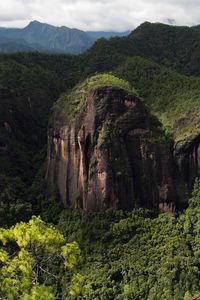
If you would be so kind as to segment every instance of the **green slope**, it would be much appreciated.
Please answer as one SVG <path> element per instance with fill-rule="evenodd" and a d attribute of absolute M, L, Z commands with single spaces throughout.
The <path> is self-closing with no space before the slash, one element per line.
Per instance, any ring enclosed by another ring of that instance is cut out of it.
<path fill-rule="evenodd" d="M 113 38 L 109 40 L 101 39 L 87 52 L 79 56 L 67 55 L 50 55 L 34 53 L 0 54 L 0 89 L 1 93 L 0 108 L 0 145 L 1 159 L 0 172 L 6 176 L 17 177 L 30 186 L 45 154 L 43 150 L 43 156 L 35 156 L 46 146 L 46 129 L 51 107 L 61 94 L 73 88 L 77 83 L 82 81 L 89 75 L 106 71 L 111 72 L 129 82 L 138 92 L 149 108 L 161 121 L 165 129 L 174 136 L 176 142 L 193 137 L 199 133 L 200 98 L 199 100 L 200 90 L 199 77 L 182 75 L 176 70 L 191 74 L 198 74 L 191 66 L 191 58 L 196 60 L 195 68 L 199 70 L 198 66 L 198 52 L 194 51 L 194 40 L 197 50 L 199 41 L 198 37 L 199 27 L 190 28 L 169 26 L 160 24 L 144 23 L 127 37 Z M 147 58 L 135 57 L 136 53 Z M 177 43 L 173 44 L 176 37 Z M 153 62 L 158 60 L 160 64 Z M 176 49 L 176 56 L 173 54 Z"/>
<path fill-rule="evenodd" d="M 176 142 L 196 136 L 200 131 L 200 77 L 195 77 L 182 75 L 171 69 L 162 66 L 145 59 L 138 57 L 130 58 L 123 64 L 118 67 L 115 72 L 118 76 L 128 81 L 137 89 L 140 96 L 142 96 L 145 102 L 148 106 L 153 114 L 155 114 L 160 120 L 169 133 L 173 133 Z"/>
<path fill-rule="evenodd" d="M 66 237 L 70 242 L 75 240 L 79 243 L 83 259 L 78 271 L 83 275 L 80 299 L 139 300 L 179 300 L 198 299 L 198 298 L 186 297 L 200 292 L 199 271 L 199 250 L 200 242 L 199 237 L 200 215 L 200 184 L 198 183 L 193 194 L 193 198 L 190 202 L 190 206 L 185 213 L 176 218 L 173 214 L 166 213 L 158 214 L 154 212 L 140 209 L 134 211 L 130 213 L 125 213 L 121 211 L 115 212 L 109 211 L 97 214 L 90 214 L 79 211 L 80 212 L 65 211 L 61 216 L 59 227 Z M 66 299 L 72 299 L 70 296 Z"/>
<path fill-rule="evenodd" d="M 200 74 L 198 27 L 194 28 L 179 28 L 156 24 L 145 23 L 136 31 L 127 38 L 117 38 L 107 41 L 103 39 L 96 43 L 93 48 L 83 55 L 79 56 L 28 54 L 0 55 L 0 224 L 5 226 L 27 218 L 34 212 L 44 212 L 49 221 L 57 221 L 60 208 L 56 199 L 45 199 L 45 185 L 43 179 L 45 175 L 45 166 L 38 172 L 45 158 L 46 129 L 52 105 L 63 92 L 73 88 L 76 84 L 95 72 L 110 71 L 133 85 L 152 112 L 157 115 L 168 132 L 173 134 L 176 142 L 199 134 L 200 98 L 200 78 L 181 74 L 179 72 L 196 75 Z M 111 299 L 136 300 L 140 299 L 157 300 L 186 299 L 189 294 L 193 295 L 200 290 L 199 281 L 199 207 L 200 187 L 198 183 L 189 207 L 186 212 L 178 217 L 168 214 L 159 214 L 139 209 L 130 213 L 118 212 L 114 213 L 109 211 L 101 214 L 86 214 L 82 212 L 63 212 L 59 225 L 68 241 L 78 240 L 82 253 L 82 263 L 79 268 L 83 277 L 80 299 Z M 173 44 L 176 36 L 177 44 Z M 136 54 L 144 57 L 135 57 Z M 74 103 L 70 103 L 74 109 Z"/>
<path fill-rule="evenodd" d="M 49 117 L 50 109 L 53 103 L 57 98 L 64 86 L 57 75 L 53 72 L 48 70 L 33 62 L 29 65 L 22 62 L 17 62 L 10 56 L 2 55 L 0 59 L 0 224 L 9 224 L 21 219 L 27 218 L 31 212 L 31 203 L 29 203 L 30 196 L 27 189 L 31 186 L 35 176 L 42 164 L 46 156 L 45 146 L 46 144 L 46 130 Z"/>
<path fill-rule="evenodd" d="M 190 75 L 200 75 L 200 26 L 192 27 L 173 26 L 162 24 L 145 22 L 135 29 L 129 36 L 112 38 L 108 41 L 105 39 L 100 39 L 84 54 L 90 65 L 91 63 L 95 69 L 95 65 L 100 69 L 106 68 L 108 62 L 110 66 L 109 59 L 113 64 L 113 57 L 118 59 L 129 56 L 141 56 L 155 61 L 161 63 L 166 66 L 172 67 L 178 71 Z"/>

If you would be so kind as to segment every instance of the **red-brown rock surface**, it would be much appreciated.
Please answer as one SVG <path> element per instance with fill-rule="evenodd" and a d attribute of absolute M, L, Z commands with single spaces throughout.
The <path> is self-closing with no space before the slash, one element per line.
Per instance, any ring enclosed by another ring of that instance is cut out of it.
<path fill-rule="evenodd" d="M 68 118 L 56 116 L 49 126 L 48 133 L 48 168 L 47 173 L 49 192 L 57 189 L 63 203 L 90 211 L 99 211 L 108 208 L 130 210 L 134 207 L 139 206 L 151 208 L 160 208 L 164 210 L 174 210 L 175 205 L 174 201 L 178 199 L 173 179 L 174 173 L 173 158 L 167 143 L 154 138 L 150 126 L 149 115 L 144 105 L 136 96 L 121 88 L 105 86 L 92 89 L 88 92 L 84 112 L 80 121 L 69 122 Z"/>

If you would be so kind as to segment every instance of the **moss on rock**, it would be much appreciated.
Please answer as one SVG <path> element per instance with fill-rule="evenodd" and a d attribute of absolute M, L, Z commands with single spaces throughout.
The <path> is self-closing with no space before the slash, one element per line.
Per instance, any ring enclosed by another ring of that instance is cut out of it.
<path fill-rule="evenodd" d="M 91 91 L 95 89 L 106 87 L 116 87 L 121 88 L 131 93 L 135 94 L 134 90 L 129 83 L 124 80 L 117 77 L 111 74 L 103 73 L 104 74 L 99 74 L 88 78 L 84 81 L 75 86 L 70 92 L 62 95 L 55 104 L 53 109 L 55 114 L 56 119 L 58 117 L 63 119 L 69 123 L 67 124 L 72 124 L 78 121 L 78 123 L 81 121 L 86 109 L 87 99 Z"/>

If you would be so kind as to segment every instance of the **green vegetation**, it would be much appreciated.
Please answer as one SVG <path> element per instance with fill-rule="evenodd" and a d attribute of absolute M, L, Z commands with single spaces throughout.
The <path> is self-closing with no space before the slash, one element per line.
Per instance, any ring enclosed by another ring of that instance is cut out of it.
<path fill-rule="evenodd" d="M 200 180 L 196 180 L 194 190 L 187 210 L 183 213 L 176 216 L 170 213 L 159 213 L 155 211 L 136 209 L 128 213 L 120 211 L 108 211 L 100 213 L 86 213 L 82 211 L 65 210 L 61 215 L 58 228 L 45 224 L 40 217 L 32 217 L 28 223 L 20 222 L 8 229 L 0 228 L 0 241 L 1 245 L 0 254 L 0 296 L 4 299 L 31 299 L 35 300 L 52 299 L 106 299 L 118 299 L 135 300 L 139 299 L 156 300 L 185 300 L 200 293 L 199 275 L 200 243 Z M 82 258 L 80 259 L 80 248 Z"/>
<path fill-rule="evenodd" d="M 129 213 L 125 213 L 121 211 L 115 212 L 109 211 L 97 214 L 87 214 L 83 212 L 77 212 L 67 211 L 63 213 L 60 222 L 59 227 L 69 241 L 77 240 L 82 250 L 83 261 L 79 271 L 84 276 L 84 282 L 81 299 L 155 299 L 169 300 L 170 299 L 183 300 L 185 296 L 195 294 L 200 292 L 199 276 L 200 274 L 199 266 L 200 232 L 200 181 L 197 181 L 194 189 L 193 196 L 190 201 L 190 205 L 186 212 L 177 217 L 170 213 L 156 214 L 155 212 L 139 209 Z"/>
<path fill-rule="evenodd" d="M 0 175 L 0 226 L 4 226 L 6 225 L 8 226 L 14 224 L 20 220 L 25 220 L 30 218 L 32 214 L 32 207 L 31 203 L 24 199 L 24 193 L 26 189 L 25 185 L 22 180 L 18 177 L 9 177 L 4 175 Z"/>
<path fill-rule="evenodd" d="M 137 57 L 130 58 L 123 64 L 118 67 L 114 73 L 118 76 L 126 80 L 137 89 L 139 95 L 143 97 L 144 101 L 149 108 L 152 114 L 156 115 L 167 131 L 174 135 L 175 141 L 179 141 L 190 137 L 195 137 L 200 131 L 200 124 L 198 116 L 200 115 L 200 79 L 197 77 L 187 77 L 167 68 L 161 66 L 143 58 Z"/>
<path fill-rule="evenodd" d="M 200 96 L 200 85 L 199 28 L 171 27 L 166 25 L 145 23 L 128 37 L 99 40 L 92 48 L 80 56 L 48 55 L 37 53 L 19 53 L 10 55 L 0 54 L 0 226 L 5 228 L 0 230 L 0 298 L 11 300 L 20 299 L 60 299 L 62 294 L 65 299 L 111 299 L 184 300 L 200 292 L 199 278 L 200 244 L 200 182 L 197 181 L 187 210 L 179 215 L 137 209 L 130 213 L 109 211 L 96 214 L 67 210 L 60 213 L 62 206 L 58 201 L 57 192 L 50 200 L 46 195 L 45 171 L 46 143 L 46 130 L 52 105 L 57 113 L 73 122 L 80 120 L 84 114 L 86 97 L 91 90 L 109 85 L 123 88 L 130 92 L 136 93 L 130 86 L 134 86 L 152 114 L 151 123 L 153 134 L 158 138 L 181 140 L 195 137 L 199 134 Z M 101 143 L 112 128 L 112 123 L 108 117 L 99 131 L 98 142 Z M 33 214 L 40 215 L 50 222 L 57 223 L 60 217 L 59 230 L 47 225 L 38 217 L 34 217 L 27 223 L 15 223 L 29 220 Z M 82 255 L 77 274 L 71 269 L 78 261 L 80 251 L 74 240 L 78 242 Z M 129 174 L 123 160 L 119 160 L 124 175 Z M 96 76 L 96 72 L 103 73 Z"/>
<path fill-rule="evenodd" d="M 84 69 L 87 70 L 87 75 L 91 72 L 101 72 L 115 67 L 121 63 L 124 58 L 136 56 L 146 57 L 147 58 L 173 68 L 180 72 L 191 75 L 199 75 L 200 58 L 199 54 L 200 44 L 200 26 L 191 27 L 181 26 L 171 26 L 163 24 L 144 22 L 129 35 L 126 37 L 117 37 L 107 40 L 102 38 L 97 41 L 88 51 L 81 55 L 81 59 L 85 64 Z M 12 40 L 6 40 L 4 30 L 0 32 L 2 40 L 0 47 L 2 51 L 10 50 L 33 51 L 37 49 L 42 52 L 44 51 L 76 53 L 80 53 L 93 44 L 94 39 L 89 35 L 84 32 L 62 28 L 58 28 L 37 22 L 31 22 L 25 31 L 15 30 L 7 30 L 6 34 Z M 53 40 L 53 49 L 52 47 Z"/>
<path fill-rule="evenodd" d="M 64 119 L 68 124 L 77 121 L 80 125 L 80 121 L 85 113 L 86 105 L 86 101 L 88 98 L 90 92 L 95 89 L 111 86 L 109 87 L 115 87 L 124 89 L 129 92 L 134 93 L 133 89 L 129 83 L 111 74 L 106 74 L 104 73 L 87 78 L 86 80 L 76 86 L 73 90 L 68 93 L 61 96 L 55 104 L 53 108 L 56 118 Z"/>
<path fill-rule="evenodd" d="M 0 218 L 0 225 L 10 225 L 22 220 L 28 220 L 35 210 L 35 199 L 30 195 L 31 191 L 30 188 L 38 171 L 46 157 L 46 130 L 51 106 L 58 96 L 65 88 L 65 84 L 55 72 L 41 65 L 39 59 L 40 55 L 35 54 L 31 57 L 27 54 L 18 54 L 12 56 L 6 55 L 0 55 L 0 152 Z M 43 188 L 43 199 L 45 192 Z M 33 62 L 38 59 L 37 63 Z"/>
<path fill-rule="evenodd" d="M 128 91 L 133 92 L 133 89 L 129 83 L 121 79 L 116 77 L 111 74 L 99 74 L 89 78 L 83 83 L 79 87 L 81 91 L 82 88 L 89 91 L 90 90 L 103 87 L 116 87 L 124 89 Z"/>
<path fill-rule="evenodd" d="M 48 226 L 38 217 L 33 217 L 28 223 L 18 223 L 9 229 L 0 228 L 0 241 L 1 245 L 0 254 L 0 297 L 5 300 L 30 299 L 36 300 L 39 299 L 58 299 L 57 297 L 61 292 L 63 296 L 70 294 L 75 295 L 79 292 L 79 286 L 78 282 L 82 279 L 81 275 L 77 274 L 72 278 L 74 269 L 76 267 L 80 257 L 80 250 L 76 242 L 66 243 L 63 235 L 59 233 L 57 229 L 52 226 Z M 70 277 L 72 280 L 71 291 L 70 290 Z"/>
<path fill-rule="evenodd" d="M 199 267 L 200 251 L 200 181 L 197 181 L 194 189 L 193 196 L 190 201 L 190 206 L 183 215 L 175 216 L 170 213 L 165 213 L 159 214 L 155 212 L 141 209 L 137 209 L 130 213 L 126 213 L 121 211 L 116 212 L 108 211 L 103 213 L 91 214 L 81 212 L 66 211 L 62 214 L 59 225 L 60 229 L 69 241 L 77 240 L 81 249 L 83 260 L 79 271 L 83 276 L 84 279 L 81 299 L 127 299 L 136 300 L 140 299 L 165 300 L 182 300 L 189 295 L 191 296 L 200 292 L 200 286 L 199 279 L 200 271 Z"/>
<path fill-rule="evenodd" d="M 30 213 L 38 213 L 45 210 L 46 204 L 41 206 L 41 202 L 48 203 L 45 193 L 46 186 L 41 176 L 39 180 L 35 178 L 46 157 L 46 130 L 51 108 L 56 99 L 61 98 L 55 106 L 58 112 L 62 113 L 72 120 L 81 119 L 84 112 L 85 97 L 88 89 L 103 85 L 107 82 L 112 85 L 117 85 L 130 91 L 130 85 L 135 87 L 152 114 L 156 115 L 161 123 L 153 121 L 152 126 L 153 131 L 160 140 L 161 135 L 173 136 L 176 142 L 197 135 L 199 131 L 199 78 L 195 77 L 182 75 L 171 69 L 164 67 L 144 58 L 138 57 L 128 57 L 120 54 L 120 49 L 114 44 L 120 42 L 124 49 L 125 38 L 115 38 L 110 41 L 102 40 L 98 41 L 91 50 L 80 56 L 54 55 L 48 55 L 37 53 L 19 53 L 10 55 L 0 54 L 0 95 L 1 99 L 0 108 L 0 174 L 5 177 L 0 179 L 7 182 L 6 189 L 12 180 L 22 181 L 21 195 L 19 203 L 28 203 L 28 209 Z M 9 199 L 4 196 L 1 201 L 2 223 L 11 224 L 9 220 L 22 220 L 18 208 L 11 208 Z M 110 74 L 91 77 L 97 71 L 108 71 L 125 81 L 121 81 Z M 104 48 L 104 44 L 113 45 L 111 52 L 109 48 Z M 18 197 L 14 196 L 13 205 Z M 88 74 L 90 79 L 84 81 Z M 57 202 L 53 199 L 52 206 Z M 63 112 L 59 111 L 64 107 Z M 16 218 L 13 216 L 16 211 Z"/>
<path fill-rule="evenodd" d="M 104 39 L 99 40 L 84 54 L 88 59 L 89 66 L 93 65 L 94 69 L 96 66 L 96 71 L 105 71 L 108 66 L 115 67 L 121 63 L 123 59 L 129 57 L 140 56 L 174 69 L 184 74 L 200 76 L 199 68 L 200 64 L 200 58 L 199 54 L 200 44 L 200 26 L 191 27 L 181 26 L 173 26 L 162 24 L 145 22 L 133 31 L 128 37 L 117 38 L 112 38 L 108 41 Z"/>

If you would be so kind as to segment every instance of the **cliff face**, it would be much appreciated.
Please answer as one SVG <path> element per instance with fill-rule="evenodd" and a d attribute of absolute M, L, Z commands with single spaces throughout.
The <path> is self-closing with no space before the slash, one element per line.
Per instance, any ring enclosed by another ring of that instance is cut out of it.
<path fill-rule="evenodd" d="M 48 166 L 47 175 L 49 186 L 49 192 L 57 188 L 62 202 L 76 208 L 80 207 L 88 211 L 99 211 L 108 208 L 130 210 L 135 207 L 140 206 L 151 208 L 160 208 L 164 210 L 173 210 L 175 206 L 174 201 L 178 199 L 174 181 L 175 171 L 173 157 L 168 144 L 164 142 L 158 142 L 159 138 L 154 138 L 150 127 L 149 114 L 141 101 L 133 94 L 119 87 L 105 86 L 91 89 L 87 94 L 84 108 L 78 121 L 70 122 L 68 117 L 55 117 L 48 128 Z"/>
<path fill-rule="evenodd" d="M 196 178 L 200 176 L 200 136 L 198 133 L 195 137 L 191 138 L 189 138 L 180 142 L 175 145 L 174 156 L 177 163 L 178 170 L 179 174 L 179 181 L 178 185 L 180 190 L 179 191 L 180 197 L 183 199 L 181 207 L 186 207 L 187 205 L 187 201 L 188 197 L 185 195 L 188 195 L 192 191 L 195 179 Z"/>

